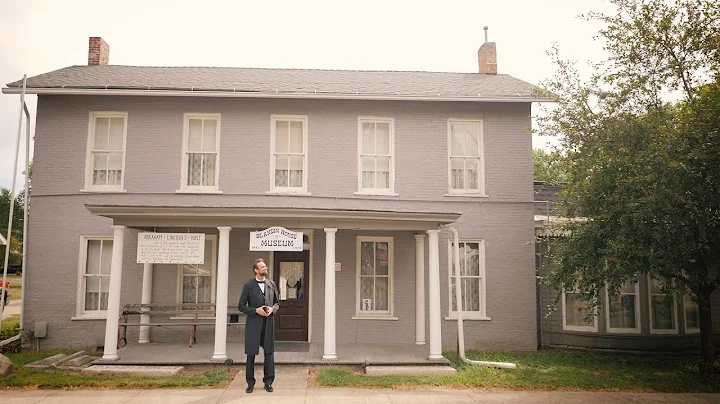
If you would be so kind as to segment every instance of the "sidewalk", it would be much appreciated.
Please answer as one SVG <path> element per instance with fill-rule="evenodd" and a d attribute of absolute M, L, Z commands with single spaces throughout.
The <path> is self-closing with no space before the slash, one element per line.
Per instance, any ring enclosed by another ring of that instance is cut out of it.
<path fill-rule="evenodd" d="M 21 314 L 21 302 L 20 300 L 16 300 L 14 301 L 10 301 L 7 306 L 5 306 L 2 316 L 4 316 L 1 318 L 5 319 L 12 316 Z"/>
<path fill-rule="evenodd" d="M 234 381 L 225 389 L 167 389 L 145 390 L 80 390 L 70 391 L 48 390 L 10 390 L 0 391 L 0 403 L 67 403 L 78 404 L 103 402 L 108 404 L 197 403 L 229 404 L 234 403 L 286 403 L 290 404 L 311 403 L 390 403 L 394 404 L 403 403 L 417 404 L 434 403 L 518 403 L 526 404 L 545 403 L 623 404 L 644 403 L 668 403 L 701 404 L 720 402 L 720 394 L 672 394 L 650 393 L 597 393 L 575 392 L 531 392 L 459 390 L 375 390 L 363 389 L 307 388 L 307 369 L 292 367 L 278 367 L 274 393 L 266 393 L 262 387 L 261 374 L 254 393 L 245 394 L 244 372 L 240 371 Z"/>

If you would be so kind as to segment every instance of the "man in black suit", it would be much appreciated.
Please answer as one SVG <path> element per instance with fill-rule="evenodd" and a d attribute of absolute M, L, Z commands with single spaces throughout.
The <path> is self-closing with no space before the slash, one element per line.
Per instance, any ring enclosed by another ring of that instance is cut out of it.
<path fill-rule="evenodd" d="M 245 337 L 245 352 L 247 356 L 246 369 L 246 379 L 248 386 L 245 392 L 252 393 L 255 383 L 254 372 L 255 356 L 259 354 L 259 347 L 263 346 L 264 356 L 264 375 L 263 379 L 265 390 L 269 392 L 273 391 L 272 384 L 275 378 L 274 353 L 274 318 L 279 308 L 279 295 L 276 286 L 272 280 L 267 279 L 268 271 L 263 259 L 257 259 L 252 266 L 255 276 L 244 285 L 239 302 L 239 310 L 246 314 Z"/>

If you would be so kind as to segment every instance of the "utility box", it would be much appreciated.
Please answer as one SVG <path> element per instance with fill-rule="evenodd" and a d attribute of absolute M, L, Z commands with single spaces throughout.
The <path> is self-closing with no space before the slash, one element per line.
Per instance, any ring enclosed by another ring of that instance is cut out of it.
<path fill-rule="evenodd" d="M 45 338 L 47 335 L 47 322 L 35 322 L 33 330 L 34 336 L 36 338 Z"/>

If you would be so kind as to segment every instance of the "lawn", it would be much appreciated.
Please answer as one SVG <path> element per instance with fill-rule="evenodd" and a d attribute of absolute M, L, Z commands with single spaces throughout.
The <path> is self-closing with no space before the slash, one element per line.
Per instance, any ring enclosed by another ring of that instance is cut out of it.
<path fill-rule="evenodd" d="M 471 388 L 505 390 L 563 390 L 673 392 L 720 392 L 720 375 L 701 374 L 694 357 L 647 355 L 549 349 L 530 353 L 494 353 L 470 351 L 466 354 L 470 359 L 492 361 L 512 362 L 517 364 L 517 370 L 498 369 L 460 364 L 455 352 L 445 352 L 446 356 L 458 371 L 457 375 L 424 377 L 396 376 L 374 377 L 366 376 L 358 370 L 326 370 L 313 373 L 315 383 L 321 386 L 407 388 L 418 386 L 438 386 L 456 388 Z"/>
<path fill-rule="evenodd" d="M 50 371 L 22 368 L 23 365 L 60 353 L 72 353 L 64 351 L 51 351 L 53 352 L 29 353 L 9 353 L 5 355 L 13 362 L 15 370 L 11 375 L 0 379 L 0 387 L 9 388 L 44 388 L 48 389 L 61 388 L 126 388 L 130 389 L 145 388 L 172 388 L 195 387 L 224 387 L 232 380 L 235 372 L 229 373 L 225 370 L 187 369 L 181 374 L 176 376 L 158 377 L 125 376 L 105 375 L 87 375 L 57 370 Z"/>
<path fill-rule="evenodd" d="M 22 276 L 14 274 L 7 274 L 7 280 L 10 284 L 10 301 L 21 300 L 22 296 Z M 0 280 L 2 279 L 1 277 L 2 272 L 0 272 Z"/>

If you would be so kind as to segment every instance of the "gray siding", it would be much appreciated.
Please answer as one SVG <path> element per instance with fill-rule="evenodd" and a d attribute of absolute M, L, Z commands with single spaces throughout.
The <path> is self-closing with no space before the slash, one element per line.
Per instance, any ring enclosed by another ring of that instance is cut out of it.
<path fill-rule="evenodd" d="M 463 239 L 486 239 L 487 313 L 491 321 L 465 321 L 467 347 L 529 351 L 536 348 L 535 289 L 533 274 L 533 196 L 529 105 L 402 102 L 319 101 L 129 97 L 88 97 L 40 96 L 38 106 L 26 299 L 26 319 L 29 331 L 36 320 L 49 322 L 48 337 L 41 342 L 41 347 L 93 347 L 103 344 L 104 321 L 69 321 L 75 315 L 80 239 L 81 235 L 111 235 L 111 220 L 92 216 L 83 205 L 100 203 L 154 205 L 239 206 L 268 206 L 462 212 L 455 226 Z M 337 261 L 342 263 L 342 271 L 336 274 L 338 342 L 386 342 L 389 334 L 395 343 L 414 343 L 415 242 L 412 231 L 362 232 L 339 230 L 337 237 Z M 355 244 L 357 234 L 395 237 L 395 261 L 394 297 L 396 321 L 352 320 L 355 309 Z M 90 111 L 128 111 L 125 187 L 127 194 L 83 194 L 88 121 Z M 223 195 L 179 195 L 183 115 L 187 112 L 222 113 L 219 185 Z M 270 188 L 270 114 L 309 115 L 309 191 L 313 196 L 295 197 L 265 195 Z M 395 121 L 396 197 L 365 197 L 353 195 L 357 190 L 357 116 L 393 117 Z M 447 197 L 447 118 L 483 118 L 487 198 Z M 315 229 L 312 276 L 312 341 L 323 341 L 325 232 Z M 236 304 L 242 284 L 251 276 L 249 265 L 254 257 L 270 255 L 248 253 L 248 229 L 232 229 L 230 243 L 230 305 Z M 136 230 L 128 229 L 125 238 L 122 302 L 139 302 L 142 279 L 142 264 L 135 264 Z M 177 288 L 177 266 L 157 264 L 154 271 L 153 302 L 174 302 Z M 443 346 L 454 348 L 456 322 L 444 319 L 448 313 L 447 236 L 440 244 Z M 155 340 L 186 340 L 186 332 L 152 330 Z M 200 333 L 199 342 L 212 342 L 212 329 Z M 231 327 L 228 341 L 240 340 L 242 334 Z M 190 229 L 215 234 L 215 229 Z"/>

